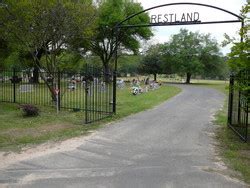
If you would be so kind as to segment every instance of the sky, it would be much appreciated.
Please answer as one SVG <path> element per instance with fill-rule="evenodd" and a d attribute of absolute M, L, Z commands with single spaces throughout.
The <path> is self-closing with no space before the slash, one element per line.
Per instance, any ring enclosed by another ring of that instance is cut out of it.
<path fill-rule="evenodd" d="M 174 26 L 152 27 L 155 35 L 151 40 L 146 43 L 150 44 L 161 43 L 168 41 L 171 36 L 178 33 L 181 28 L 185 28 L 189 30 L 194 32 L 198 31 L 201 33 L 211 33 L 211 37 L 216 38 L 220 45 L 224 38 L 224 33 L 225 33 L 232 37 L 239 38 L 238 32 L 241 26 L 241 23 L 225 23 L 221 24 L 212 24 L 200 25 L 178 26 Z M 212 8 L 197 6 L 187 5 L 175 6 L 169 6 L 155 9 L 148 12 L 150 16 L 154 15 L 163 14 L 161 15 L 168 14 L 176 14 L 177 18 L 182 16 L 183 13 L 187 14 L 188 13 L 190 14 L 195 12 L 199 12 L 199 19 L 201 22 L 208 21 L 212 21 L 233 20 L 237 19 L 237 18 L 225 12 L 220 11 Z M 246 4 L 246 0 L 136 0 L 141 3 L 144 8 L 145 9 L 159 5 L 171 3 L 184 2 L 189 2 L 206 4 L 211 5 L 225 9 L 238 15 L 240 14 L 240 11 L 243 5 Z M 229 45 L 225 47 L 221 47 L 221 51 L 224 55 L 230 52 L 230 47 Z"/>

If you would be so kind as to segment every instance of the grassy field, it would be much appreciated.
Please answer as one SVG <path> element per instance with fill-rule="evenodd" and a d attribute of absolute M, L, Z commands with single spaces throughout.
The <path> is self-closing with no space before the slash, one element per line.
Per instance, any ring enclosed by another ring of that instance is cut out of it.
<path fill-rule="evenodd" d="M 224 160 L 226 164 L 236 171 L 241 173 L 242 175 L 243 180 L 248 183 L 250 183 L 250 145 L 248 141 L 248 143 L 244 143 L 232 130 L 227 127 L 227 98 L 226 100 L 223 109 L 218 112 L 216 116 L 215 124 L 220 126 L 219 127 L 216 136 L 216 137 L 219 142 L 218 148 L 219 148 L 220 153 Z M 200 83 L 194 82 L 194 84 L 202 86 L 214 88 L 228 96 L 228 84 L 223 81 L 208 81 L 210 82 L 204 81 L 205 82 L 201 81 L 199 82 Z M 237 174 L 234 175 L 237 176 Z"/>
<path fill-rule="evenodd" d="M 126 88 L 118 90 L 117 97 L 117 115 L 116 115 L 101 122 L 89 125 L 84 125 L 84 112 L 61 111 L 58 115 L 54 109 L 49 107 L 44 107 L 40 106 L 40 115 L 37 117 L 23 117 L 23 115 L 17 104 L 4 103 L 0 103 L 0 150 L 6 150 L 4 151 L 14 150 L 18 151 L 25 146 L 33 144 L 37 144 L 49 141 L 56 141 L 78 136 L 88 134 L 90 131 L 98 128 L 105 123 L 148 109 L 162 102 L 179 93 L 181 89 L 169 86 L 162 86 L 161 88 L 150 92 L 135 96 L 131 94 L 130 88 Z"/>

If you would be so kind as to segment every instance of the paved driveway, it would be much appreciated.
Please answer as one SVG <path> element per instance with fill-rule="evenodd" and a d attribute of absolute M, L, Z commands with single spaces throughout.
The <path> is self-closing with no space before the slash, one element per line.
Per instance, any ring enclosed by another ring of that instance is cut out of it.
<path fill-rule="evenodd" d="M 82 145 L 71 151 L 54 153 L 19 162 L 0 171 L 0 183 L 5 183 L 12 187 L 77 187 L 86 188 L 91 187 L 126 188 L 135 188 L 139 187 L 143 188 L 194 187 L 200 188 L 205 187 L 209 188 L 220 187 L 230 188 L 245 187 L 240 183 L 222 174 L 223 167 L 216 159 L 216 154 L 213 145 L 213 138 L 210 136 L 213 134 L 212 115 L 222 106 L 224 97 L 223 95 L 212 89 L 208 89 L 200 87 L 181 85 L 183 92 L 168 101 L 152 109 L 126 118 L 121 121 L 111 124 L 100 130 L 93 136 L 85 141 Z"/>

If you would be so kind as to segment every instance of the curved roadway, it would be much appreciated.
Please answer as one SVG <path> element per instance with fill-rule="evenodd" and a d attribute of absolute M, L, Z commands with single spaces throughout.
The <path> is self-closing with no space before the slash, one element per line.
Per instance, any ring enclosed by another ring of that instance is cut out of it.
<path fill-rule="evenodd" d="M 19 162 L 0 171 L 0 183 L 14 187 L 75 187 L 94 188 L 98 187 L 117 188 L 142 188 L 195 187 L 200 188 L 204 187 L 208 188 L 221 187 L 229 188 L 244 187 L 239 181 L 230 178 L 224 174 L 224 168 L 222 164 L 218 161 L 214 147 L 214 140 L 212 137 L 214 130 L 212 123 L 213 115 L 223 104 L 224 96 L 215 90 L 201 87 L 183 85 L 179 85 L 183 91 L 179 94 L 166 102 L 150 110 L 133 115 L 105 127 L 97 132 L 93 137 L 89 138 L 79 147 L 71 151 L 65 152 L 59 152 Z"/>

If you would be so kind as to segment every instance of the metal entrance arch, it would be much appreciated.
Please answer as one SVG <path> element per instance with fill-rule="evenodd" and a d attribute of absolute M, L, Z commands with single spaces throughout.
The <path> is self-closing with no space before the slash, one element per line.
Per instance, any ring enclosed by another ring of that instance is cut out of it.
<path fill-rule="evenodd" d="M 116 29 L 120 28 L 129 27 L 145 27 L 160 26 L 179 25 L 186 25 L 203 24 L 209 24 L 222 23 L 226 23 L 241 22 L 243 25 L 244 27 L 243 17 L 240 16 L 232 12 L 219 7 L 214 6 L 206 4 L 197 3 L 185 2 L 182 2 L 178 3 L 174 3 L 164 4 L 152 7 L 139 12 L 131 15 L 126 18 L 115 26 Z M 125 22 L 133 18 L 134 17 L 139 15 L 145 12 L 147 12 L 151 10 L 163 7 L 171 6 L 175 6 L 176 5 L 193 5 L 207 7 L 219 10 L 226 13 L 230 14 L 239 19 L 233 20 L 224 20 L 218 21 L 200 22 L 178 22 L 159 24 L 160 23 L 154 24 L 147 24 L 129 25 L 121 25 Z"/>
<path fill-rule="evenodd" d="M 187 2 L 180 2 L 178 3 L 172 3 L 164 4 L 152 7 L 136 13 L 129 16 L 121 22 L 117 23 L 113 29 L 115 36 L 116 40 L 115 57 L 114 56 L 115 62 L 114 76 L 113 85 L 113 112 L 116 113 L 116 90 L 117 70 L 117 66 L 118 52 L 117 54 L 118 48 L 118 38 L 120 29 L 126 28 L 143 27 L 165 26 L 187 25 L 208 24 L 229 23 L 241 22 L 241 28 L 245 27 L 244 26 L 244 18 L 232 12 L 216 6 L 206 4 Z M 127 21 L 141 14 L 157 8 L 172 6 L 177 6 L 180 5 L 192 5 L 204 7 L 212 8 L 231 15 L 235 17 L 237 19 L 229 20 L 209 21 L 202 22 L 197 20 L 193 21 L 186 21 L 182 22 L 178 21 L 174 22 L 167 22 L 140 24 L 133 25 L 123 24 Z M 231 117 L 232 115 L 232 110 L 229 108 L 232 108 L 230 100 L 231 96 L 229 96 L 229 103 L 228 116 Z M 235 131 L 231 123 L 232 122 L 228 122 L 229 127 L 233 130 Z M 241 42 L 243 42 L 243 39 L 241 35 Z"/>

